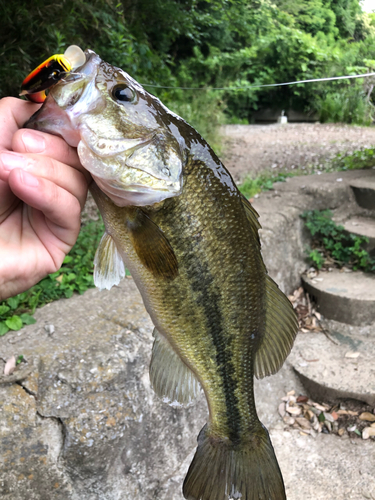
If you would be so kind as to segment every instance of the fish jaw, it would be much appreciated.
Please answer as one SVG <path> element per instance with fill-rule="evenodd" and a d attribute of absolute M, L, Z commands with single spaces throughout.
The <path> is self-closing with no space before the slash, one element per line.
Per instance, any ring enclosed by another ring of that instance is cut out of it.
<path fill-rule="evenodd" d="M 69 117 L 64 110 L 60 108 L 52 97 L 48 97 L 41 108 L 35 113 L 31 117 L 24 125 L 24 128 L 27 128 L 41 131 L 62 137 L 70 146 L 77 147 L 80 140 L 80 131 L 73 127 Z"/>

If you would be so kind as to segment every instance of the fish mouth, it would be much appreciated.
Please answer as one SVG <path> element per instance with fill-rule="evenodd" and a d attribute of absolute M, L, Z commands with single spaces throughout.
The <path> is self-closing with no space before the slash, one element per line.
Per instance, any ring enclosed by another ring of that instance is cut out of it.
<path fill-rule="evenodd" d="M 40 109 L 27 120 L 23 126 L 23 128 L 27 128 L 36 130 L 58 136 L 64 140 L 71 146 L 76 148 L 80 140 L 80 134 L 78 130 L 72 127 L 71 121 L 65 111 L 59 107 L 53 98 L 50 96 L 45 101 Z"/>
<path fill-rule="evenodd" d="M 24 125 L 24 128 L 34 129 L 61 137 L 72 147 L 77 147 L 80 140 L 80 133 L 78 129 L 77 122 L 78 117 L 83 114 L 89 112 L 95 108 L 99 109 L 104 106 L 103 100 L 95 86 L 95 80 L 101 60 L 93 51 L 85 51 L 86 58 L 86 62 L 75 71 L 67 74 L 62 78 L 51 88 L 49 93 L 41 108 L 29 118 Z"/>
<path fill-rule="evenodd" d="M 148 206 L 162 201 L 168 198 L 179 195 L 181 191 L 181 186 L 174 190 L 152 187 L 134 183 L 125 185 L 115 181 L 111 181 L 92 175 L 93 178 L 98 187 L 112 200 L 114 204 L 120 207 L 129 206 Z"/>

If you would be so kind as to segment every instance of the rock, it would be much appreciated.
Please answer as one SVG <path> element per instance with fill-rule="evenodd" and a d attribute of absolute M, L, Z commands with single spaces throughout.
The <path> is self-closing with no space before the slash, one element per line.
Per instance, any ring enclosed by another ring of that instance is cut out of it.
<path fill-rule="evenodd" d="M 370 422 L 375 422 L 375 414 L 373 414 L 369 412 L 363 412 L 363 413 L 359 415 L 359 419 L 362 420 Z"/>
<path fill-rule="evenodd" d="M 361 237 L 365 237 L 369 240 L 368 243 L 363 245 L 363 248 L 372 255 L 375 254 L 375 218 L 356 216 L 354 216 L 349 219 L 343 222 L 343 226 L 347 232 Z"/>
<path fill-rule="evenodd" d="M 368 439 L 372 436 L 375 437 L 375 428 L 369 427 L 365 427 L 367 428 L 363 429 L 362 436 L 363 439 Z"/>
<path fill-rule="evenodd" d="M 345 273 L 335 268 L 332 272 L 322 272 L 319 274 L 320 282 L 316 279 L 311 279 L 306 276 L 302 277 L 305 290 L 316 300 L 319 312 L 326 318 L 353 325 L 369 325 L 375 322 L 375 275 L 367 274 L 361 272 Z"/>
<path fill-rule="evenodd" d="M 364 336 L 353 336 L 347 337 L 341 334 L 332 334 L 332 340 L 328 339 L 323 333 L 304 333 L 298 335 L 295 345 L 287 362 L 291 364 L 298 375 L 308 394 L 315 400 L 334 402 L 341 398 L 354 399 L 365 402 L 371 406 L 375 406 L 375 368 L 372 361 L 375 356 L 375 339 Z M 356 351 L 361 354 L 355 358 L 346 358 L 345 354 L 351 345 L 355 345 Z M 326 412 L 327 408 L 320 406 L 321 410 Z M 344 411 L 340 409 L 337 413 Z"/>
<path fill-rule="evenodd" d="M 25 328 L 22 340 L 15 345 L 12 341 L 18 334 L 13 332 L 0 339 L 1 356 L 7 358 L 16 351 L 31 361 L 32 372 L 24 379 L 7 383 L 3 377 L 0 382 L 0 401 L 6 401 L 0 412 L 0 497 L 5 500 L 43 499 L 70 500 L 111 500 L 129 498 L 147 500 L 157 498 L 167 483 L 171 498 L 182 498 L 181 492 L 182 482 L 170 484 L 170 479 L 195 449 L 197 435 L 208 417 L 204 398 L 194 407 L 184 410 L 174 409 L 160 401 L 150 387 L 148 372 L 152 343 L 152 325 L 132 280 L 124 280 L 122 284 L 109 292 L 89 291 L 82 297 L 78 296 L 51 304 L 36 312 L 38 322 Z M 47 323 L 56 326 L 53 339 L 42 325 Z"/>
<path fill-rule="evenodd" d="M 352 181 L 350 185 L 353 190 L 356 200 L 359 206 L 366 209 L 374 211 L 375 209 L 375 183 L 373 179 L 357 179 Z"/>

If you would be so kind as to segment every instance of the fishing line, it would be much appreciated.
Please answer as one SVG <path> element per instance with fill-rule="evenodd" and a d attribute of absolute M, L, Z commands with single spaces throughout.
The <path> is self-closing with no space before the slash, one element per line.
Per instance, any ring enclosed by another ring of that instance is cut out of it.
<path fill-rule="evenodd" d="M 346 79 L 363 78 L 375 75 L 375 72 L 374 72 L 364 74 L 356 75 L 339 76 L 323 78 L 311 79 L 280 83 L 269 84 L 253 85 L 248 86 L 244 87 L 225 87 L 219 88 L 203 87 L 181 87 L 165 86 L 150 84 L 141 84 L 142 86 L 169 89 L 196 90 L 245 90 L 253 88 L 261 88 L 270 87 L 285 86 L 306 83 L 326 81 L 330 81 Z"/>

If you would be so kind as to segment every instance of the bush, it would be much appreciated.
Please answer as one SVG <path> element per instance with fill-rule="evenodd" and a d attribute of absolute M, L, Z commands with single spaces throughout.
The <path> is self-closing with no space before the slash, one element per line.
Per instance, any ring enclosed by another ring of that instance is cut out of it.
<path fill-rule="evenodd" d="M 374 119 L 374 106 L 367 98 L 363 89 L 357 86 L 348 87 L 340 91 L 332 92 L 328 92 L 321 100 L 319 105 L 319 116 L 321 122 L 331 122 L 335 123 L 340 122 L 363 125 L 370 125 Z"/>

